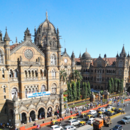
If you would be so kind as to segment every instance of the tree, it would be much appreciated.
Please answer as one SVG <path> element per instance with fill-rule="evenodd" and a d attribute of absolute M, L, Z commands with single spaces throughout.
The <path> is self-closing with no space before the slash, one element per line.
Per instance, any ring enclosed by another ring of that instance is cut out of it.
<path fill-rule="evenodd" d="M 85 81 L 84 88 L 84 99 L 86 99 L 88 95 L 88 91 L 87 84 Z"/>
<path fill-rule="evenodd" d="M 117 92 L 121 91 L 120 90 L 120 79 L 117 79 Z"/>
<path fill-rule="evenodd" d="M 77 93 L 76 84 L 73 80 L 72 85 L 72 90 L 73 100 L 76 100 L 77 98 Z"/>
<path fill-rule="evenodd" d="M 80 81 L 78 81 L 76 85 L 77 89 L 77 100 L 81 99 L 80 98 Z"/>
<path fill-rule="evenodd" d="M 88 81 L 87 86 L 87 91 L 89 97 L 91 94 L 90 83 Z"/>
<path fill-rule="evenodd" d="M 111 93 L 115 92 L 114 91 L 114 81 L 112 77 L 111 79 Z"/>
<path fill-rule="evenodd" d="M 84 97 L 85 93 L 85 83 L 83 81 L 82 86 L 82 99 L 84 99 L 85 95 Z"/>
<path fill-rule="evenodd" d="M 67 93 L 68 95 L 67 98 L 68 102 L 72 101 L 71 100 L 71 87 L 70 89 L 71 86 L 69 81 L 67 84 L 68 91 L 67 89 Z"/>
<path fill-rule="evenodd" d="M 61 70 L 60 73 L 60 81 L 61 81 L 65 82 L 67 78 L 67 74 L 65 70 Z"/>
<path fill-rule="evenodd" d="M 117 90 L 118 82 L 117 84 L 118 79 L 116 77 L 114 80 L 114 91 L 117 92 Z"/>
<path fill-rule="evenodd" d="M 109 79 L 108 86 L 108 90 L 110 94 L 111 92 L 111 80 Z"/>
<path fill-rule="evenodd" d="M 120 80 L 120 92 L 123 93 L 123 80 Z"/>
<path fill-rule="evenodd" d="M 74 70 L 73 73 L 73 80 L 75 81 L 78 80 L 76 81 L 81 81 L 82 79 L 82 77 L 79 71 L 78 70 Z"/>

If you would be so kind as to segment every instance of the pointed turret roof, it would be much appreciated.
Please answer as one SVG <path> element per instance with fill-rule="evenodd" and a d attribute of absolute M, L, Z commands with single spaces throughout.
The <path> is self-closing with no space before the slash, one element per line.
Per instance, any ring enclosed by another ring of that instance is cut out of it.
<path fill-rule="evenodd" d="M 117 53 L 116 57 L 119 57 L 118 52 Z"/>
<path fill-rule="evenodd" d="M 72 52 L 71 58 L 75 58 L 74 52 Z"/>
<path fill-rule="evenodd" d="M 82 58 L 81 53 L 79 54 L 79 58 Z"/>
<path fill-rule="evenodd" d="M 125 57 L 126 55 L 125 49 L 123 44 L 123 46 L 122 50 L 120 54 L 121 57 Z"/>
<path fill-rule="evenodd" d="M 6 41 L 10 41 L 10 39 L 7 32 L 7 28 L 6 27 L 6 31 L 4 39 Z"/>

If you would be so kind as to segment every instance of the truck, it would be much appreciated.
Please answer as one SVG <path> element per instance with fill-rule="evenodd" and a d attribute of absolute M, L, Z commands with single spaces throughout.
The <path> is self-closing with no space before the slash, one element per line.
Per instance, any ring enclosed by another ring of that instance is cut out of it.
<path fill-rule="evenodd" d="M 76 129 L 78 130 L 93 130 L 93 126 L 89 125 L 85 125 L 83 126 Z"/>
<path fill-rule="evenodd" d="M 95 122 L 94 120 L 93 126 L 94 130 L 101 130 L 103 126 L 108 126 L 108 128 L 110 124 L 112 124 L 110 117 L 106 116 L 102 119 L 100 118 L 95 118 Z"/>

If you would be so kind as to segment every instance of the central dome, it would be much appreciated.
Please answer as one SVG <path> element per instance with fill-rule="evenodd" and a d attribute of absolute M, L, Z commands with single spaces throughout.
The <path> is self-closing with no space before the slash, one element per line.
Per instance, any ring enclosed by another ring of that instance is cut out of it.
<path fill-rule="evenodd" d="M 85 53 L 83 53 L 82 58 L 82 59 L 91 60 L 92 59 L 90 55 L 87 51 L 87 49 Z"/>

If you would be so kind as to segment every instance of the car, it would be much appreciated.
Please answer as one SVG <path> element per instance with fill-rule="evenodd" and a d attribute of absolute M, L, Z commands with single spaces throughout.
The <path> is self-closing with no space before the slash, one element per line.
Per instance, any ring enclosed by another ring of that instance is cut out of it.
<path fill-rule="evenodd" d="M 125 116 L 120 122 L 120 123 L 124 123 L 125 124 L 130 123 L 130 116 Z"/>
<path fill-rule="evenodd" d="M 59 125 L 61 123 L 59 121 L 55 120 L 53 120 L 51 124 L 52 125 Z"/>
<path fill-rule="evenodd" d="M 92 115 L 87 115 L 86 120 L 90 120 L 88 119 L 93 118 L 95 117 Z"/>
<path fill-rule="evenodd" d="M 123 127 L 121 125 L 117 125 L 111 129 L 109 130 L 123 130 Z"/>
<path fill-rule="evenodd" d="M 103 107 L 99 109 L 101 112 L 105 112 L 105 107 L 104 109 Z"/>
<path fill-rule="evenodd" d="M 84 121 L 80 121 L 80 124 L 79 122 L 78 127 L 80 127 L 86 125 L 86 122 Z"/>
<path fill-rule="evenodd" d="M 105 112 L 104 114 L 108 116 L 112 116 L 112 113 L 109 111 Z"/>
<path fill-rule="evenodd" d="M 76 127 L 74 126 L 68 125 L 64 127 L 64 130 L 76 130 Z"/>
<path fill-rule="evenodd" d="M 68 123 L 70 125 L 78 125 L 80 122 L 80 120 L 76 119 L 71 119 L 73 120 L 69 120 Z"/>
<path fill-rule="evenodd" d="M 109 106 L 105 109 L 109 110 L 112 110 L 112 106 Z"/>
<path fill-rule="evenodd" d="M 92 123 L 93 125 L 94 119 L 94 118 L 91 118 L 86 122 L 91 125 Z"/>
<path fill-rule="evenodd" d="M 69 118 L 69 120 L 73 119 L 77 119 L 77 117 L 75 116 L 73 116 Z"/>
<path fill-rule="evenodd" d="M 98 113 L 94 110 L 91 110 L 87 113 L 91 115 Z"/>
<path fill-rule="evenodd" d="M 50 130 L 63 130 L 63 127 L 62 126 L 54 125 L 52 126 L 51 126 Z"/>

